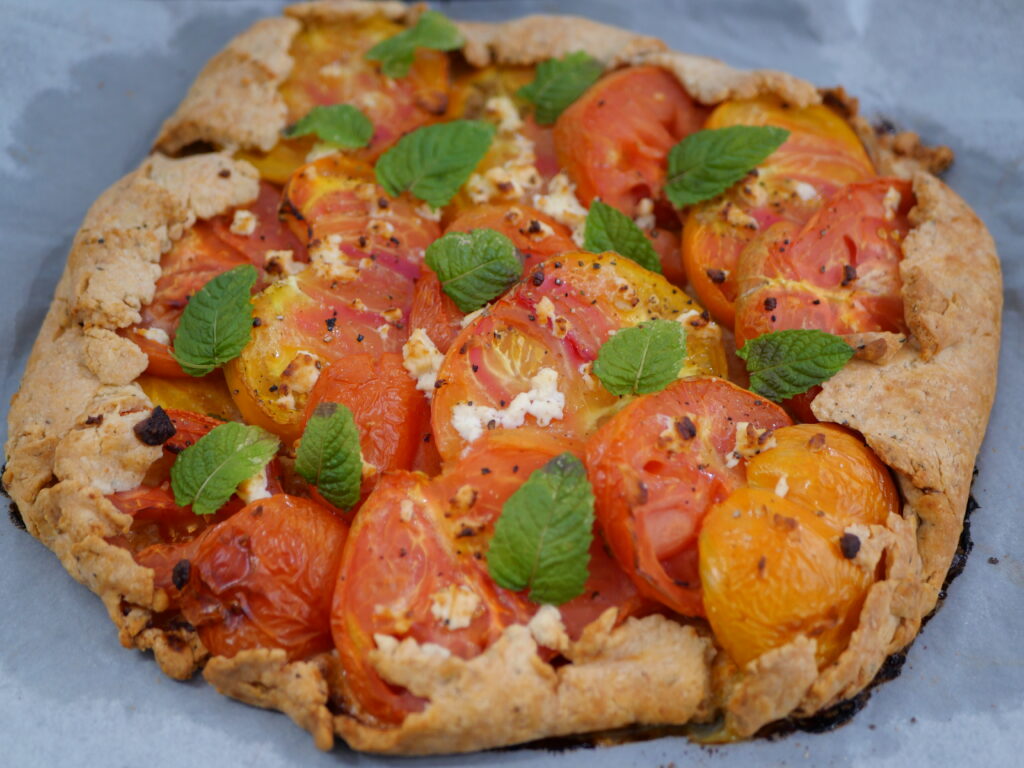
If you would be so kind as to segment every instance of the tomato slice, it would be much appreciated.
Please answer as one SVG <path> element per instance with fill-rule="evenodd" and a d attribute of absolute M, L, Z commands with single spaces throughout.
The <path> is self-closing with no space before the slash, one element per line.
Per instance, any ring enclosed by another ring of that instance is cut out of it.
<path fill-rule="evenodd" d="M 685 217 L 683 233 L 683 260 L 687 276 L 699 299 L 719 322 L 731 328 L 735 317 L 734 303 L 738 295 L 737 266 L 741 252 L 755 237 L 776 222 L 787 221 L 801 226 L 840 186 L 872 178 L 875 174 L 873 166 L 858 138 L 847 123 L 827 107 L 818 105 L 798 109 L 786 106 L 772 96 L 750 100 L 726 102 L 716 108 L 707 121 L 706 128 L 715 129 L 735 125 L 770 125 L 788 129 L 791 133 L 786 142 L 752 173 L 721 196 L 691 207 Z"/>
<path fill-rule="evenodd" d="M 632 217 L 639 213 L 638 207 L 645 198 L 664 205 L 663 190 L 668 152 L 676 143 L 703 126 L 708 111 L 693 101 L 673 75 L 658 67 L 642 66 L 622 69 L 604 76 L 561 114 L 554 127 L 554 142 L 559 162 L 575 184 L 579 199 L 587 208 L 595 197 Z"/>
<path fill-rule="evenodd" d="M 493 426 L 512 426 L 528 392 L 544 392 L 543 401 L 554 405 L 559 393 L 565 397 L 562 407 L 549 410 L 537 398 L 519 423 L 537 423 L 538 413 L 548 429 L 573 440 L 583 438 L 620 405 L 617 397 L 610 394 L 590 372 L 590 365 L 613 331 L 656 317 L 673 319 L 688 311 L 687 372 L 717 374 L 725 372 L 725 360 L 718 329 L 701 318 L 701 308 L 663 278 L 616 254 L 592 254 L 576 251 L 539 263 L 530 274 L 464 329 L 451 346 L 440 369 L 432 407 L 432 422 L 439 452 L 446 462 L 455 459 L 476 434 Z M 491 425 L 480 408 L 494 409 L 504 414 Z M 550 392 L 553 371 L 557 393 Z"/>
<path fill-rule="evenodd" d="M 355 354 L 335 361 L 325 369 L 310 394 L 306 408 L 305 421 L 309 419 L 318 404 L 325 401 L 343 404 L 351 410 L 359 431 L 364 461 L 373 465 L 379 473 L 391 470 L 411 468 L 429 418 L 429 409 L 426 398 L 415 386 L 415 382 L 404 368 L 402 354 L 388 353 L 377 357 L 366 354 Z"/>
<path fill-rule="evenodd" d="M 361 716 L 387 723 L 399 723 L 408 713 L 422 710 L 424 702 L 408 692 L 384 683 L 368 661 L 380 635 L 439 645 L 465 659 L 484 651 L 512 623 L 526 623 L 537 609 L 524 595 L 499 588 L 487 576 L 486 555 L 494 525 L 506 500 L 533 472 L 555 456 L 576 446 L 540 429 L 526 428 L 488 433 L 452 471 L 429 483 L 422 475 L 403 473 L 386 474 L 356 516 L 339 574 L 332 612 L 334 637 L 345 674 L 345 685 Z M 560 608 L 568 632 L 575 638 L 608 607 L 618 608 L 620 621 L 646 606 L 626 577 L 603 551 L 599 538 L 592 549 L 591 574 L 584 594 Z"/>
<path fill-rule="evenodd" d="M 440 352 L 445 353 L 462 328 L 462 321 L 464 316 L 452 299 L 445 294 L 437 276 L 432 270 L 426 269 L 416 282 L 409 322 L 411 331 L 422 328 L 433 342 Z"/>
<path fill-rule="evenodd" d="M 570 229 L 544 213 L 526 205 L 506 204 L 491 204 L 468 208 L 448 225 L 445 232 L 467 232 L 480 228 L 492 229 L 508 237 L 519 251 L 527 257 L 525 269 L 529 269 L 539 262 L 562 253 L 579 250 L 572 239 Z"/>
<path fill-rule="evenodd" d="M 873 331 L 907 332 L 903 311 L 899 265 L 902 258 L 902 242 L 909 230 L 908 214 L 915 201 L 909 182 L 899 179 L 877 179 L 840 188 L 802 228 L 790 222 L 777 222 L 743 252 L 739 265 L 739 295 L 735 328 L 737 347 L 764 333 L 793 328 L 813 328 L 839 334 Z"/>
<path fill-rule="evenodd" d="M 190 579 L 181 599 L 182 611 L 189 622 L 195 626 L 205 647 L 213 654 L 230 657 L 247 648 L 283 648 L 293 660 L 302 658 L 331 648 L 330 613 L 332 594 L 347 533 L 347 525 L 330 511 L 310 500 L 286 495 L 277 495 L 253 502 L 203 534 L 190 561 Z"/>
<path fill-rule="evenodd" d="M 899 514 L 899 498 L 888 470 L 858 438 L 832 424 L 787 426 L 774 432 L 775 445 L 749 460 L 747 468 L 748 487 L 739 489 L 709 511 L 699 538 L 700 566 L 704 605 L 717 640 L 740 666 L 803 635 L 815 638 L 817 660 L 821 667 L 837 659 L 859 621 L 860 609 L 874 575 L 850 559 L 857 554 L 850 546 L 861 544 L 855 533 L 844 554 L 841 538 L 849 525 L 882 525 L 890 514 Z"/>
<path fill-rule="evenodd" d="M 772 430 L 791 423 L 781 408 L 720 378 L 697 378 L 677 381 L 658 393 L 636 399 L 608 421 L 587 441 L 586 464 L 596 497 L 596 516 L 616 559 L 643 594 L 684 615 L 703 616 L 698 568 L 697 536 L 707 510 L 745 482 L 744 459 L 735 453 L 738 438 L 748 440 L 748 426 L 755 451 L 759 435 L 763 442 Z"/>
<path fill-rule="evenodd" d="M 380 72 L 379 64 L 365 60 L 365 53 L 376 44 L 403 31 L 404 27 L 379 15 L 361 19 L 309 24 L 295 37 L 290 51 L 294 64 L 288 78 L 280 85 L 280 92 L 287 104 L 289 121 L 294 122 L 306 115 L 314 106 L 348 103 L 361 109 L 375 127 L 369 147 L 356 153 L 371 162 L 403 135 L 435 120 L 446 111 L 449 95 L 449 59 L 444 52 L 418 47 L 408 75 L 400 78 L 387 77 Z"/>
<path fill-rule="evenodd" d="M 158 405 L 167 410 L 189 411 L 213 417 L 221 421 L 241 421 L 241 416 L 231 396 L 222 372 L 218 370 L 203 377 L 167 378 L 145 374 L 138 378 L 137 382 L 154 406 Z"/>

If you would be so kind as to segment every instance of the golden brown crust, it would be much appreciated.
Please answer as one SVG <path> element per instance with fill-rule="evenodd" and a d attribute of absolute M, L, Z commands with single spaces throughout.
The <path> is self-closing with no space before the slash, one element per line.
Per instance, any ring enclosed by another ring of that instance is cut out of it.
<path fill-rule="evenodd" d="M 857 563 L 872 571 L 880 563 L 886 577 L 871 587 L 849 646 L 831 666 L 817 670 L 812 641 L 802 637 L 736 671 L 695 629 L 661 617 L 629 620 L 617 629 L 609 612 L 572 644 L 557 627 L 512 626 L 483 655 L 464 661 L 415 642 L 382 640 L 371 660 L 384 678 L 430 700 L 425 709 L 395 728 L 383 728 L 328 711 L 331 658 L 289 662 L 281 651 L 260 650 L 210 659 L 193 631 L 151 627 L 152 614 L 167 607 L 167 596 L 153 587 L 153 574 L 105 539 L 131 524 L 103 495 L 135 486 L 158 451 L 136 441 L 131 428 L 151 406 L 134 380 L 147 361 L 139 349 L 114 331 L 138 321 L 140 308 L 152 298 L 161 254 L 194 222 L 256 198 L 256 170 L 219 152 L 175 160 L 156 155 L 105 193 L 86 215 L 10 412 L 5 482 L 33 534 L 55 551 L 70 574 L 101 595 L 125 645 L 152 650 L 166 674 L 185 679 L 206 661 L 205 676 L 219 691 L 257 706 L 283 710 L 328 749 L 336 732 L 357 749 L 404 754 L 466 751 L 550 736 L 647 723 L 682 723 L 723 711 L 728 731 L 744 736 L 789 713 L 809 714 L 854 694 L 870 682 L 888 654 L 909 642 L 933 605 L 959 536 L 971 475 L 994 395 L 1001 299 L 999 264 L 989 234 L 963 201 L 928 173 L 949 164 L 949 150 L 924 148 L 914 134 L 880 135 L 858 114 L 856 102 L 837 89 L 823 92 L 785 72 L 736 70 L 715 60 L 667 51 L 661 41 L 575 17 L 529 17 L 502 24 L 461 23 L 470 64 L 527 64 L 583 48 L 610 67 L 629 63 L 662 66 L 702 103 L 772 94 L 798 107 L 824 101 L 851 121 L 881 172 L 912 178 L 917 201 L 901 267 L 909 337 L 868 333 L 852 339 L 858 357 L 827 384 L 812 406 L 818 418 L 856 428 L 898 477 L 906 508 L 882 525 L 855 531 L 863 545 Z M 301 24 L 379 14 L 410 24 L 422 10 L 400 3 L 341 0 L 293 5 L 285 18 L 260 21 L 209 62 L 157 139 L 156 148 L 171 155 L 198 141 L 218 147 L 270 150 L 285 124 L 285 107 L 277 88 L 291 70 L 290 45 Z M 552 668 L 536 655 L 540 632 L 548 648 L 557 644 L 571 663 Z"/>

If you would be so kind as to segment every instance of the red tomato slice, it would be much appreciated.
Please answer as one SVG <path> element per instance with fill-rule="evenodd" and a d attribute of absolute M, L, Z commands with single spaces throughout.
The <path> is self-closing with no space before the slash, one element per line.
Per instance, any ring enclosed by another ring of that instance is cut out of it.
<path fill-rule="evenodd" d="M 813 328 L 837 334 L 873 331 L 907 332 L 903 311 L 899 265 L 902 258 L 902 242 L 909 230 L 908 212 L 915 203 L 910 183 L 899 179 L 878 179 L 844 187 L 831 196 L 802 228 L 786 221 L 775 224 L 744 251 L 739 264 L 739 295 L 735 330 L 737 346 L 742 347 L 745 341 L 765 333 L 787 329 Z"/>
<path fill-rule="evenodd" d="M 408 75 L 397 79 L 385 76 L 379 71 L 379 64 L 365 60 L 365 53 L 374 45 L 401 32 L 405 27 L 378 15 L 362 19 L 348 19 L 343 22 L 308 24 L 294 39 L 290 51 L 294 63 L 290 75 L 279 88 L 287 106 L 289 121 L 294 122 L 302 118 L 315 106 L 347 103 L 358 107 L 373 123 L 375 130 L 370 145 L 356 154 L 371 162 L 404 134 L 436 120 L 446 110 L 449 94 L 449 63 L 447 53 L 418 48 Z"/>
<path fill-rule="evenodd" d="M 677 381 L 661 392 L 639 398 L 615 415 L 588 440 L 585 463 L 596 496 L 596 517 L 618 562 L 631 577 L 641 593 L 684 615 L 703 616 L 698 568 L 697 537 L 706 511 L 745 481 L 745 461 L 734 453 L 738 431 L 750 425 L 755 431 L 753 451 L 758 449 L 756 437 L 792 422 L 781 408 L 722 379 L 700 378 Z"/>
<path fill-rule="evenodd" d="M 693 101 L 673 75 L 657 67 L 644 66 L 626 68 L 604 76 L 561 114 L 554 127 L 554 142 L 559 162 L 575 184 L 580 201 L 587 207 L 596 197 L 631 217 L 637 215 L 637 205 L 645 198 L 661 202 L 668 151 L 682 139 L 703 126 L 708 111 Z"/>
<path fill-rule="evenodd" d="M 695 373 L 724 374 L 725 361 L 717 329 L 700 319 L 701 309 L 679 289 L 631 261 L 610 253 L 596 255 L 577 251 L 539 263 L 527 277 L 464 329 L 452 344 L 439 371 L 432 409 L 432 421 L 438 450 L 446 462 L 458 457 L 470 438 L 469 417 L 478 418 L 481 407 L 507 412 L 507 418 L 513 421 L 515 398 L 539 385 L 534 377 L 558 374 L 555 386 L 565 401 L 560 415 L 551 418 L 546 428 L 573 440 L 586 436 L 618 406 L 618 398 L 610 394 L 588 370 L 610 333 L 655 317 L 675 319 L 682 311 L 693 310 L 696 325 L 688 328 L 687 363 Z M 523 416 L 523 423 L 536 423 L 536 414 Z M 480 428 L 489 428 L 485 418 Z"/>
<path fill-rule="evenodd" d="M 426 269 L 416 283 L 409 320 L 410 332 L 422 327 L 441 353 L 445 353 L 462 328 L 462 321 L 464 316 L 452 299 L 445 294 L 437 276 L 432 270 Z"/>
<path fill-rule="evenodd" d="M 529 206 L 512 204 L 478 205 L 465 210 L 447 226 L 445 232 L 466 232 L 480 228 L 492 229 L 508 237 L 519 251 L 527 257 L 526 270 L 547 258 L 578 249 L 573 240 L 569 228 L 547 215 Z"/>
<path fill-rule="evenodd" d="M 874 168 L 857 136 L 843 119 L 822 104 L 800 109 L 787 107 L 774 98 L 763 97 L 754 100 L 726 102 L 718 106 L 708 119 L 706 129 L 715 129 L 735 125 L 770 125 L 788 129 L 791 133 L 786 142 L 752 173 L 721 196 L 691 207 L 685 217 L 683 236 L 683 260 L 687 277 L 698 297 L 716 320 L 729 328 L 733 327 L 738 285 L 736 271 L 740 254 L 759 232 L 780 221 L 802 224 L 821 206 L 823 200 L 843 185 L 873 178 Z"/>
<path fill-rule="evenodd" d="M 484 651 L 511 623 L 525 623 L 538 608 L 522 595 L 496 587 L 487 574 L 485 557 L 494 526 L 505 501 L 536 469 L 574 445 L 537 429 L 489 433 L 454 469 L 429 483 L 421 476 L 404 473 L 386 475 L 356 516 L 340 572 L 332 610 L 332 626 L 349 693 L 362 714 L 389 723 L 401 722 L 406 714 L 421 710 L 424 702 L 406 691 L 388 685 L 377 675 L 368 659 L 379 635 L 435 643 L 466 659 Z M 645 606 L 628 579 L 605 554 L 598 539 L 592 549 L 591 574 L 585 594 L 561 608 L 568 632 L 575 637 L 607 608 L 618 607 L 620 621 Z"/>
<path fill-rule="evenodd" d="M 203 535 L 190 562 L 190 579 L 182 598 L 182 613 L 196 628 L 205 647 L 213 654 L 230 657 L 242 650 L 254 648 L 282 648 L 292 659 L 299 659 L 331 648 L 330 605 L 344 543 L 348 532 L 346 524 L 327 509 L 310 500 L 286 495 L 278 495 L 252 502 L 229 519 L 209 529 Z"/>
<path fill-rule="evenodd" d="M 429 407 L 424 394 L 416 389 L 415 382 L 404 368 L 402 354 L 388 353 L 378 357 L 365 354 L 352 355 L 335 361 L 325 369 L 310 394 L 306 408 L 305 421 L 309 419 L 318 404 L 325 401 L 343 404 L 351 410 L 360 434 L 363 458 L 381 473 L 391 470 L 411 468 L 429 418 Z"/>

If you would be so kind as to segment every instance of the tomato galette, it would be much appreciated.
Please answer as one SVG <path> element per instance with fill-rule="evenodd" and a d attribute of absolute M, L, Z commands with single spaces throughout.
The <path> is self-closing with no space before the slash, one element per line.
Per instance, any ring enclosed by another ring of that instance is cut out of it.
<path fill-rule="evenodd" d="M 669 51 L 660 41 L 576 18 L 539 15 L 497 25 L 459 22 L 399 2 L 304 3 L 248 29 L 208 63 L 140 167 L 106 192 L 86 215 L 10 412 L 5 484 L 31 532 L 53 550 L 70 573 L 101 596 L 125 646 L 152 651 L 165 673 L 182 680 L 199 671 L 225 695 L 285 712 L 327 749 L 338 735 L 355 749 L 406 754 L 467 751 L 549 737 L 658 725 L 713 742 L 748 738 L 776 720 L 817 714 L 865 689 L 889 655 L 908 645 L 935 604 L 960 533 L 973 467 L 994 395 L 1001 297 L 999 265 L 989 233 L 964 202 L 933 175 L 951 162 L 949 150 L 923 147 L 913 134 L 875 133 L 842 90 L 824 91 L 782 72 L 733 70 L 719 62 Z"/>

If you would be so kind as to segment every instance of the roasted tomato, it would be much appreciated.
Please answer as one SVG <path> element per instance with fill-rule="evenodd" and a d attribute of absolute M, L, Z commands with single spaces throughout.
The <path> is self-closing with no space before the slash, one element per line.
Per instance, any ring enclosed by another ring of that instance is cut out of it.
<path fill-rule="evenodd" d="M 204 377 L 166 378 L 144 374 L 138 378 L 137 382 L 154 406 L 158 405 L 167 410 L 189 411 L 213 417 L 222 421 L 241 420 L 241 416 L 230 394 L 222 372 L 216 371 Z"/>
<path fill-rule="evenodd" d="M 816 640 L 819 666 L 833 662 L 845 648 L 856 625 L 867 590 L 875 579 L 875 566 L 855 561 L 861 539 L 847 528 L 883 524 L 890 514 L 899 514 L 899 497 L 887 469 L 861 441 L 833 424 L 789 426 L 774 432 L 775 445 L 749 461 L 747 466 L 748 486 L 737 490 L 707 513 L 699 541 L 701 578 L 707 615 L 718 641 L 739 666 L 804 634 Z"/>
<path fill-rule="evenodd" d="M 468 232 L 474 229 L 485 228 L 497 231 L 509 238 L 520 252 L 527 256 L 526 267 L 527 271 L 538 262 L 561 253 L 578 250 L 572 238 L 569 228 L 547 215 L 529 206 L 512 204 L 495 204 L 471 207 L 456 218 L 446 227 L 446 232 Z"/>
<path fill-rule="evenodd" d="M 614 331 L 653 318 L 688 318 L 687 362 L 683 373 L 724 374 L 725 362 L 718 328 L 701 317 L 701 308 L 663 278 L 618 255 L 576 252 L 563 254 L 538 264 L 527 277 L 465 328 L 453 342 L 440 369 L 433 404 L 432 421 L 439 452 L 446 462 L 456 458 L 466 445 L 488 429 L 535 422 L 569 438 L 582 439 L 619 406 L 619 398 L 609 393 L 589 371 L 600 347 Z"/>
<path fill-rule="evenodd" d="M 163 456 L 149 470 L 143 484 L 133 489 L 112 494 L 107 497 L 120 512 L 130 515 L 134 521 L 126 533 L 113 537 L 111 541 L 130 550 L 138 563 L 154 570 L 156 587 L 165 589 L 170 596 L 177 596 L 179 590 L 172 579 L 174 566 L 181 560 L 191 556 L 197 537 L 212 525 L 225 520 L 244 506 L 244 502 L 236 494 L 215 515 L 196 515 L 190 508 L 177 505 L 169 483 L 170 468 L 176 456 L 222 422 L 217 418 L 168 407 L 167 414 L 177 430 L 164 444 Z M 280 469 L 275 459 L 267 467 L 267 492 L 272 493 L 281 492 Z"/>
<path fill-rule="evenodd" d="M 149 357 L 148 374 L 169 377 L 187 377 L 169 352 L 182 313 L 189 299 L 212 278 L 242 264 L 251 263 L 261 269 L 267 266 L 268 253 L 288 251 L 290 260 L 301 262 L 307 259 L 305 248 L 278 219 L 277 212 L 280 193 L 275 187 L 264 182 L 260 186 L 259 196 L 253 203 L 209 220 L 199 221 L 161 257 L 161 275 L 157 282 L 153 299 L 142 311 L 142 323 L 125 332 Z"/>
<path fill-rule="evenodd" d="M 305 166 L 287 183 L 283 205 L 287 221 L 301 240 L 309 242 L 312 264 L 299 274 L 273 284 L 254 299 L 254 336 L 241 355 L 224 368 L 232 394 L 245 418 L 291 441 L 298 437 L 309 392 L 325 365 L 353 354 L 379 355 L 400 352 L 407 335 L 414 286 L 426 246 L 440 234 L 437 223 L 416 214 L 406 198 L 390 199 L 372 182 L 372 171 L 367 164 L 332 155 Z"/>
<path fill-rule="evenodd" d="M 903 239 L 909 230 L 908 212 L 915 202 L 909 182 L 896 179 L 877 179 L 840 188 L 802 228 L 791 222 L 777 222 L 745 249 L 739 261 L 739 295 L 735 328 L 737 347 L 760 334 L 786 329 L 813 328 L 839 334 L 873 331 L 906 332 L 899 271 Z"/>
<path fill-rule="evenodd" d="M 323 371 L 309 397 L 305 417 L 307 421 L 318 404 L 325 401 L 343 404 L 350 409 L 360 433 L 363 458 L 380 472 L 397 469 L 410 469 L 429 419 L 429 407 L 424 394 L 416 389 L 415 382 L 404 368 L 402 354 L 388 353 L 377 357 L 365 354 L 350 355 L 334 362 Z"/>
<path fill-rule="evenodd" d="M 252 502 L 238 513 L 204 533 L 190 561 L 188 584 L 182 596 L 182 611 L 189 622 L 195 626 L 205 647 L 213 654 L 229 657 L 250 648 L 281 648 L 294 660 L 331 648 L 330 611 L 332 596 L 348 526 L 330 511 L 310 500 L 286 495 L 277 495 Z"/>
<path fill-rule="evenodd" d="M 706 511 L 744 483 L 745 456 L 759 450 L 776 428 L 792 423 L 781 408 L 724 380 L 713 378 L 697 378 L 677 381 L 659 393 L 639 398 L 611 418 L 587 443 L 586 464 L 595 493 L 597 519 L 617 560 L 643 594 L 684 615 L 703 616 L 698 568 L 697 536 Z"/>
<path fill-rule="evenodd" d="M 422 328 L 441 353 L 446 352 L 454 339 L 462 329 L 462 321 L 464 316 L 452 299 L 445 294 L 435 273 L 429 269 L 425 269 L 415 286 L 409 322 L 410 332 Z"/>
<path fill-rule="evenodd" d="M 740 254 L 756 235 L 778 221 L 789 221 L 801 226 L 840 186 L 873 178 L 874 168 L 859 140 L 846 122 L 825 106 L 817 105 L 799 109 L 785 106 L 774 98 L 763 97 L 753 100 L 724 102 L 710 115 L 705 128 L 714 129 L 737 125 L 771 125 L 788 129 L 791 133 L 786 142 L 752 173 L 721 196 L 692 207 L 686 215 L 683 232 L 683 260 L 687 276 L 698 297 L 718 322 L 732 328 L 738 289 L 736 271 Z"/>
<path fill-rule="evenodd" d="M 587 207 L 595 197 L 632 217 L 640 213 L 638 207 L 644 199 L 661 202 L 668 152 L 679 141 L 703 126 L 708 111 L 693 101 L 673 75 L 658 67 L 643 66 L 623 69 L 604 76 L 560 115 L 554 129 L 555 147 L 559 162 L 576 185 L 579 200 Z"/>
<path fill-rule="evenodd" d="M 534 78 L 533 67 L 488 67 L 460 77 L 453 88 L 447 119 L 474 119 L 492 122 L 497 129 L 489 151 L 478 165 L 475 172 L 445 210 L 449 218 L 458 216 L 473 206 L 490 202 L 527 203 L 532 195 L 539 192 L 544 181 L 558 172 L 551 127 L 538 126 L 529 112 L 528 105 L 516 96 L 516 91 Z"/>
<path fill-rule="evenodd" d="M 358 706 L 360 715 L 389 723 L 399 723 L 408 713 L 422 710 L 423 701 L 406 691 L 388 685 L 378 676 L 369 660 L 369 652 L 406 638 L 437 644 L 466 659 L 477 655 L 495 641 L 509 624 L 526 622 L 538 608 L 519 594 L 500 589 L 487 577 L 485 556 L 494 525 L 505 501 L 533 471 L 572 445 L 537 428 L 493 433 L 482 439 L 456 468 L 430 483 L 420 475 L 396 472 L 385 476 L 356 516 L 339 575 L 332 612 L 332 626 L 350 697 Z M 619 608 L 621 620 L 643 605 L 625 577 L 595 543 L 586 594 L 562 607 L 568 632 L 577 638 L 583 627 L 610 606 Z"/>

